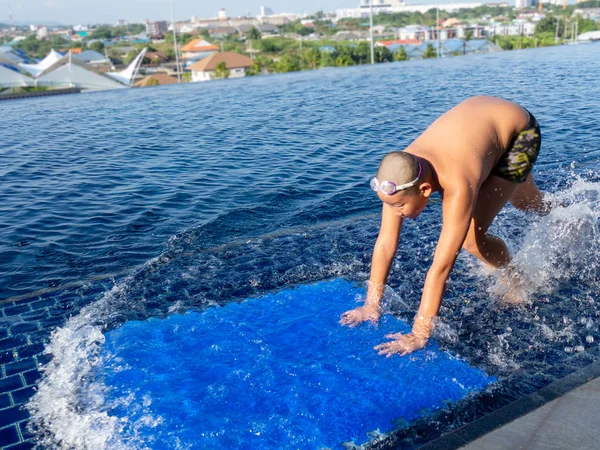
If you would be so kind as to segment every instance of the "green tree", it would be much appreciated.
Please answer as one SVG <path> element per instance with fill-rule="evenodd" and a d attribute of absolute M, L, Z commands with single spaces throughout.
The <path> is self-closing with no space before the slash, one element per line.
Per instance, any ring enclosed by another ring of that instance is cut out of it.
<path fill-rule="evenodd" d="M 390 62 L 393 61 L 393 55 L 387 47 L 383 46 L 377 46 L 374 50 L 374 58 L 376 63 Z"/>
<path fill-rule="evenodd" d="M 257 59 L 255 60 L 254 60 L 251 66 L 252 67 L 247 68 L 245 72 L 245 76 L 254 76 L 259 75 L 262 71 L 261 62 Z"/>
<path fill-rule="evenodd" d="M 321 57 L 321 53 L 318 49 L 314 48 L 308 48 L 302 50 L 301 57 L 302 67 L 306 69 L 310 69 L 312 70 L 317 69 L 320 65 Z"/>
<path fill-rule="evenodd" d="M 89 46 L 89 48 L 100 53 L 102 53 L 105 47 L 103 43 L 99 41 L 93 41 Z"/>
<path fill-rule="evenodd" d="M 275 71 L 279 73 L 283 73 L 297 71 L 301 70 L 300 60 L 297 55 L 293 54 L 286 54 L 281 57 L 279 61 L 275 63 L 274 67 Z"/>
<path fill-rule="evenodd" d="M 123 63 L 127 65 L 131 63 L 135 58 L 138 54 L 139 53 L 135 50 L 128 52 L 123 59 Z"/>
<path fill-rule="evenodd" d="M 320 67 L 332 67 L 336 66 L 336 60 L 332 52 L 326 51 L 328 52 L 321 52 L 320 65 Z"/>
<path fill-rule="evenodd" d="M 260 40 L 261 38 L 261 34 L 258 28 L 254 27 L 251 27 L 247 34 L 247 38 L 251 40 Z"/>
<path fill-rule="evenodd" d="M 89 35 L 90 39 L 99 39 L 104 40 L 111 39 L 113 36 L 111 28 L 107 26 L 101 26 L 91 31 L 93 32 Z"/>
<path fill-rule="evenodd" d="M 213 76 L 214 78 L 221 79 L 228 78 L 230 74 L 230 72 L 227 68 L 226 63 L 222 61 L 217 64 L 214 71 Z"/>
<path fill-rule="evenodd" d="M 467 52 L 466 48 L 467 46 L 467 42 L 471 40 L 472 40 L 474 34 L 472 30 L 468 30 L 465 34 L 464 38 L 463 39 L 463 54 L 464 56 Z"/>
<path fill-rule="evenodd" d="M 351 56 L 347 54 L 342 54 L 336 57 L 336 66 L 341 67 L 345 67 L 354 65 L 354 62 Z"/>
<path fill-rule="evenodd" d="M 432 44 L 428 42 L 426 50 L 423 55 L 423 58 L 436 58 L 437 56 L 436 50 Z"/>
<path fill-rule="evenodd" d="M 404 46 L 401 46 L 394 52 L 393 57 L 394 61 L 404 61 L 409 59 L 406 50 Z"/>

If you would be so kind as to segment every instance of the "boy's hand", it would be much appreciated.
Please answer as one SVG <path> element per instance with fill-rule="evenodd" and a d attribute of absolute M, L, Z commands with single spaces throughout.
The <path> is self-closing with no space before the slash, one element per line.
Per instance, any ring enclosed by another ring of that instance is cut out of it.
<path fill-rule="evenodd" d="M 407 334 L 395 333 L 386 335 L 386 338 L 395 339 L 392 341 L 383 343 L 374 347 L 375 350 L 377 350 L 379 355 L 389 357 L 395 354 L 399 354 L 400 356 L 404 356 L 422 348 L 427 344 L 427 338 L 417 336 L 413 333 Z"/>
<path fill-rule="evenodd" d="M 378 306 L 364 305 L 360 307 L 346 312 L 342 316 L 340 320 L 340 325 L 349 325 L 351 328 L 365 321 L 370 321 L 374 324 L 377 323 L 381 314 L 380 308 Z"/>

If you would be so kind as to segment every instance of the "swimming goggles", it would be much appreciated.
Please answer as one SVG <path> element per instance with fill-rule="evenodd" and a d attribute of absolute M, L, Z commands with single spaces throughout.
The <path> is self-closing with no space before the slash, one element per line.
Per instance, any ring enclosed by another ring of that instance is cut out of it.
<path fill-rule="evenodd" d="M 397 185 L 391 181 L 386 181 L 380 182 L 375 176 L 370 182 L 370 186 L 372 190 L 376 192 L 380 191 L 387 195 L 392 195 L 399 191 L 406 189 L 413 186 L 417 184 L 421 175 L 422 171 L 422 167 L 420 161 L 418 162 L 419 170 L 417 176 L 415 179 L 407 183 L 401 185 Z"/>

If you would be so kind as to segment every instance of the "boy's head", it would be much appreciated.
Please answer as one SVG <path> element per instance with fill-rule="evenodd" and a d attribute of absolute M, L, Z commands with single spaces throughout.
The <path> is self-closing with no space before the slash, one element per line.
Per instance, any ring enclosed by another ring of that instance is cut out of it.
<path fill-rule="evenodd" d="M 416 218 L 426 206 L 428 199 L 432 192 L 431 184 L 424 181 L 424 161 L 409 153 L 397 151 L 387 154 L 381 161 L 376 177 L 371 182 L 372 189 L 376 191 L 380 199 L 392 207 L 398 216 Z"/>

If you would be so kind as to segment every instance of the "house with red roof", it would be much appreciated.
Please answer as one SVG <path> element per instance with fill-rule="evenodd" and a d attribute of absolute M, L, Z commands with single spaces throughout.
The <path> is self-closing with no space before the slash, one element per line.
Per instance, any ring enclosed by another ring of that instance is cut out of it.
<path fill-rule="evenodd" d="M 219 47 L 218 47 L 203 39 L 199 38 L 198 39 L 194 39 L 183 46 L 181 48 L 182 55 L 183 59 L 190 61 L 196 61 L 202 59 L 211 55 L 219 51 Z"/>
<path fill-rule="evenodd" d="M 207 81 L 215 78 L 215 71 L 220 63 L 224 63 L 226 68 L 229 72 L 229 78 L 233 78 L 244 77 L 246 74 L 246 70 L 252 66 L 253 62 L 251 58 L 234 52 L 218 52 L 193 64 L 188 67 L 192 74 L 192 81 Z"/>

